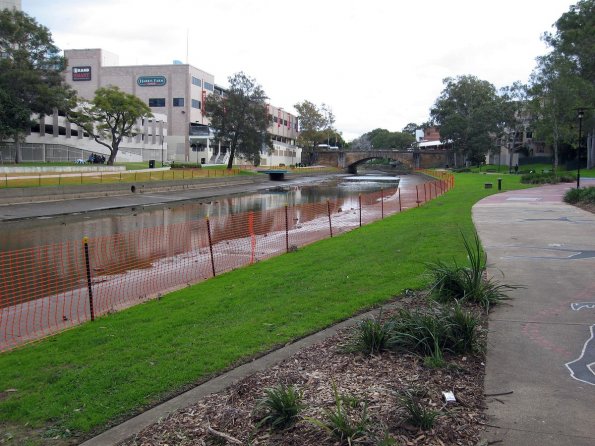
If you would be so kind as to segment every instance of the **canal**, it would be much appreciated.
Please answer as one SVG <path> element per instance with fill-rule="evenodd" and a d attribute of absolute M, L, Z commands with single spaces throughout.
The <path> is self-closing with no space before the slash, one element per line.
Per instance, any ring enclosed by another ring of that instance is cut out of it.
<path fill-rule="evenodd" d="M 360 193 L 374 192 L 384 188 L 388 196 L 395 193 L 398 185 L 402 189 L 415 188 L 415 184 L 422 184 L 426 179 L 416 175 L 393 176 L 393 181 L 375 181 L 387 176 L 384 172 L 378 175 L 372 174 L 358 176 L 359 181 L 349 181 L 345 175 L 332 178 L 317 179 L 310 177 L 307 184 L 298 179 L 281 183 L 262 191 L 184 202 L 131 207 L 93 212 L 47 217 L 43 216 L 33 219 L 3 222 L 0 234 L 0 252 L 78 241 L 85 237 L 102 237 L 192 221 L 207 217 L 214 218 L 251 211 L 266 211 L 283 207 L 311 203 L 332 202 L 343 208 L 357 207 L 357 200 Z"/>

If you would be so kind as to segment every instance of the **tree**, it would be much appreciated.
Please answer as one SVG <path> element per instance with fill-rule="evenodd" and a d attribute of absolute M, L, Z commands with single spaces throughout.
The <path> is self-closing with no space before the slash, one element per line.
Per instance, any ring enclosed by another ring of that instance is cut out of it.
<path fill-rule="evenodd" d="M 66 60 L 59 54 L 59 50 L 54 44 L 48 29 L 23 12 L 10 9 L 2 9 L 0 15 L 0 138 L 13 140 L 17 147 L 15 162 L 21 162 L 21 152 L 20 145 L 31 128 L 32 122 L 31 117 L 35 114 L 47 115 L 52 113 L 55 108 L 65 109 L 73 93 L 64 83 L 61 75 L 66 66 Z"/>
<path fill-rule="evenodd" d="M 572 63 L 573 67 L 580 76 L 594 84 L 595 81 L 595 0 L 580 0 L 577 4 L 570 7 L 570 10 L 562 15 L 555 24 L 557 30 L 555 34 L 545 33 L 544 39 L 555 51 Z"/>
<path fill-rule="evenodd" d="M 456 150 L 463 154 L 470 163 L 479 163 L 484 161 L 486 153 L 491 145 L 491 138 L 501 130 L 502 118 L 502 100 L 496 93 L 495 87 L 490 83 L 469 75 L 443 79 L 445 87 L 431 110 L 431 118 L 439 128 L 442 141 L 451 140 Z"/>
<path fill-rule="evenodd" d="M 135 96 L 124 92 L 114 86 L 98 88 L 93 99 L 90 103 L 82 99 L 77 99 L 77 105 L 70 106 L 71 110 L 67 114 L 68 119 L 82 128 L 95 139 L 95 141 L 108 149 L 110 153 L 107 164 L 112 166 L 117 155 L 121 141 L 125 137 L 133 136 L 138 131 L 135 126 L 140 118 L 152 117 L 151 109 L 145 103 Z"/>
<path fill-rule="evenodd" d="M 422 127 L 415 123 L 408 123 L 402 130 L 403 133 L 408 133 L 414 136 L 415 138 L 416 130 L 421 128 Z"/>
<path fill-rule="evenodd" d="M 298 112 L 298 116 L 300 131 L 297 142 L 306 152 L 307 162 L 311 163 L 315 161 L 315 149 L 318 144 L 327 140 L 330 135 L 333 131 L 332 126 L 334 122 L 334 116 L 329 107 L 323 104 L 321 108 L 306 99 L 300 103 L 295 104 L 294 107 Z"/>
<path fill-rule="evenodd" d="M 266 106 L 267 97 L 261 86 L 252 78 L 243 73 L 239 72 L 228 78 L 230 87 L 224 96 L 214 95 L 209 95 L 205 101 L 206 115 L 210 120 L 210 124 L 216 131 L 215 141 L 229 146 L 230 153 L 227 168 L 231 170 L 235 156 L 242 156 L 258 166 L 260 162 L 260 152 L 263 147 L 272 148 L 272 142 L 267 131 L 269 122 Z"/>

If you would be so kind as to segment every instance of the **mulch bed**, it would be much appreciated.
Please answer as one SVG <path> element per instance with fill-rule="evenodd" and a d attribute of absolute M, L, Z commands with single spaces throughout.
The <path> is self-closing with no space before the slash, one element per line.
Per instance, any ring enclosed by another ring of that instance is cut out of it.
<path fill-rule="evenodd" d="M 325 410 L 335 410 L 334 385 L 340 395 L 348 395 L 355 405 L 347 410 L 356 419 L 360 417 L 365 404 L 370 422 L 367 435 L 359 440 L 356 444 L 373 445 L 477 445 L 485 422 L 483 381 L 484 377 L 484 356 L 480 354 L 452 357 L 445 355 L 448 365 L 442 368 L 428 368 L 420 356 L 408 353 L 386 352 L 376 356 L 369 356 L 359 353 L 346 353 L 344 347 L 353 335 L 355 329 L 347 329 L 334 336 L 303 350 L 276 366 L 246 378 L 220 393 L 211 395 L 147 428 L 121 445 L 129 446 L 168 445 L 223 445 L 227 444 L 316 446 L 347 444 L 331 437 L 327 431 L 313 423 L 310 419 L 325 420 Z M 281 384 L 293 385 L 303 392 L 304 409 L 297 424 L 278 433 L 265 426 L 259 426 L 254 411 L 257 401 L 264 396 L 264 390 Z M 422 400 L 424 406 L 441 412 L 432 429 L 425 431 L 407 424 L 399 396 L 404 390 L 423 389 L 425 395 Z M 404 299 L 404 306 L 419 308 L 428 305 L 423 298 Z M 446 404 L 443 399 L 442 391 L 453 391 L 457 401 Z M 478 308 L 474 311 L 482 317 L 482 340 L 485 344 L 486 318 Z"/>

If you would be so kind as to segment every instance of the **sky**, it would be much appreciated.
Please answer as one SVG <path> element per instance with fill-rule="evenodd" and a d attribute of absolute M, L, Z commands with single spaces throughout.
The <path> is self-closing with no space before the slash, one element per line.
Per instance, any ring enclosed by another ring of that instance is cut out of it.
<path fill-rule="evenodd" d="M 328 103 L 336 118 L 335 125 L 347 142 L 377 127 L 399 132 L 410 122 L 421 124 L 429 119 L 429 111 L 443 89 L 443 78 L 471 74 L 500 88 L 516 81 L 527 82 L 537 57 L 549 51 L 540 38 L 577 1 L 561 0 L 298 0 L 291 1 L 250 0 L 22 0 L 22 9 L 51 31 L 55 44 L 62 49 L 102 48 L 118 55 L 121 65 L 170 64 L 177 59 L 214 75 L 217 85 L 226 86 L 228 77 L 240 71 L 254 78 L 264 89 L 273 104 L 295 113 L 294 104 L 307 100 L 319 105 Z"/>

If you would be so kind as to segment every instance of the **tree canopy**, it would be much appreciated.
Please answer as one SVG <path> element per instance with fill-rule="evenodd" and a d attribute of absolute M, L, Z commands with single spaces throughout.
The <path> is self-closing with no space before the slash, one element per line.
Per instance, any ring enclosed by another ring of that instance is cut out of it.
<path fill-rule="evenodd" d="M 585 138 L 579 142 L 576 128 L 578 121 L 578 108 L 586 111 L 583 121 L 584 128 L 591 133 L 595 133 L 595 120 L 593 112 L 595 101 L 595 6 L 595 0 L 582 0 L 570 7 L 569 11 L 563 14 L 555 24 L 556 29 L 554 33 L 544 33 L 544 39 L 552 49 L 550 53 L 538 58 L 537 65 L 530 78 L 528 89 L 530 99 L 529 106 L 534 118 L 533 124 L 536 136 L 543 141 L 552 145 L 554 154 L 554 169 L 557 168 L 559 150 L 564 147 L 577 147 L 584 146 Z"/>
<path fill-rule="evenodd" d="M 443 82 L 445 87 L 431 110 L 431 118 L 439 128 L 442 141 L 451 140 L 456 151 L 462 153 L 469 162 L 476 163 L 483 162 L 492 142 L 492 137 L 500 131 L 503 120 L 502 98 L 497 95 L 495 87 L 490 83 L 470 75 L 446 78 Z"/>
<path fill-rule="evenodd" d="M 220 142 L 225 146 L 229 147 L 230 153 L 227 168 L 232 169 L 234 158 L 239 155 L 249 160 L 255 165 L 260 165 L 260 152 L 263 147 L 272 148 L 271 138 L 267 131 L 269 122 L 266 106 L 267 97 L 262 87 L 252 78 L 240 72 L 228 77 L 229 87 L 225 95 L 209 95 L 205 101 L 206 115 L 210 120 L 210 124 L 216 131 L 215 141 Z"/>
<path fill-rule="evenodd" d="M 300 132 L 297 142 L 299 146 L 303 148 L 308 162 L 313 162 L 315 157 L 314 153 L 317 145 L 323 143 L 330 143 L 333 139 L 335 144 L 341 147 L 344 143 L 340 133 L 334 127 L 335 117 L 330 106 L 323 103 L 320 107 L 307 100 L 305 100 L 294 105 L 298 113 Z"/>
<path fill-rule="evenodd" d="M 18 143 L 23 139 L 30 129 L 32 115 L 37 114 L 46 115 L 52 113 L 54 108 L 65 109 L 68 100 L 73 96 L 72 90 L 63 83 L 62 73 L 66 65 L 65 59 L 59 54 L 59 50 L 54 44 L 49 30 L 36 22 L 33 18 L 22 12 L 10 9 L 2 9 L 0 15 L 0 139 L 11 138 L 17 143 L 16 162 L 20 162 L 20 147 Z"/>
<path fill-rule="evenodd" d="M 80 126 L 95 139 L 95 141 L 108 149 L 110 154 L 106 164 L 113 165 L 123 138 L 133 136 L 138 130 L 135 126 L 140 118 L 152 117 L 151 109 L 141 100 L 135 96 L 124 92 L 113 86 L 98 88 L 93 100 L 89 103 L 82 99 L 77 100 L 78 104 L 72 106 L 67 116 L 70 121 Z"/>

